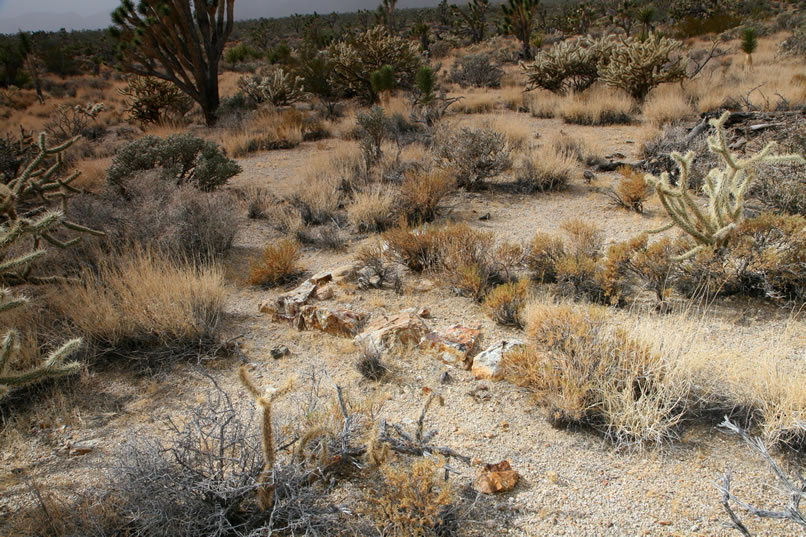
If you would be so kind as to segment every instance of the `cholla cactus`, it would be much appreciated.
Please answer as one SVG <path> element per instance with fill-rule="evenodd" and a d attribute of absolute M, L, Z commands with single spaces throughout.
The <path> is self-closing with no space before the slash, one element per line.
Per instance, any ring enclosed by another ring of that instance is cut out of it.
<path fill-rule="evenodd" d="M 76 139 L 72 139 L 56 147 L 46 147 L 46 136 L 41 134 L 37 144 L 37 155 L 19 176 L 0 186 L 0 281 L 7 285 L 46 283 L 55 279 L 44 277 L 36 277 L 31 274 L 33 264 L 45 255 L 42 241 L 62 247 L 66 247 L 76 243 L 79 238 L 64 242 L 58 240 L 51 234 L 56 228 L 62 226 L 72 230 L 100 234 L 93 230 L 68 222 L 61 211 L 49 211 L 46 206 L 50 200 L 59 199 L 64 204 L 71 193 L 75 191 L 69 184 L 79 175 L 75 173 L 64 179 L 57 178 L 56 174 L 62 164 L 61 155 Z M 81 341 L 76 339 L 70 341 L 51 353 L 41 366 L 22 371 L 9 371 L 10 364 L 17 360 L 21 352 L 18 333 L 14 330 L 9 330 L 0 343 L 0 398 L 4 397 L 13 388 L 37 382 L 49 378 L 71 374 L 78 370 L 79 364 L 75 362 L 65 363 L 65 359 L 80 346 Z M 0 313 L 23 306 L 28 300 L 3 287 L 0 291 Z M 30 249 L 22 254 L 17 249 L 9 255 L 9 249 L 20 246 L 27 237 L 33 239 Z M 45 159 L 56 155 L 56 164 L 45 165 Z"/>
<path fill-rule="evenodd" d="M 328 55 L 332 68 L 330 77 L 335 87 L 344 92 L 357 94 L 369 102 L 375 102 L 378 97 L 372 86 L 371 74 L 387 65 L 391 67 L 396 79 L 395 87 L 406 89 L 413 87 L 417 70 L 424 63 L 417 43 L 389 34 L 383 27 L 377 26 L 346 41 L 333 44 L 328 50 Z"/>
<path fill-rule="evenodd" d="M 527 92 L 536 88 L 542 88 L 561 95 L 570 91 L 579 92 L 589 88 L 599 77 L 599 64 L 609 56 L 609 52 L 612 47 L 612 41 L 606 38 L 595 40 L 588 37 L 584 37 L 579 39 L 560 42 L 556 44 L 549 50 L 539 52 L 532 63 L 521 63 L 521 69 L 528 79 Z"/>
<path fill-rule="evenodd" d="M 293 77 L 281 68 L 272 70 L 267 76 L 242 77 L 238 83 L 240 89 L 257 103 L 269 102 L 276 106 L 286 106 L 305 99 L 309 96 L 304 90 L 304 80 L 298 76 Z"/>
<path fill-rule="evenodd" d="M 104 105 L 102 102 L 94 103 L 91 102 L 85 105 L 78 104 L 74 106 L 59 105 L 55 116 L 46 125 L 46 129 L 49 134 L 59 140 L 65 140 L 79 135 L 86 129 L 90 122 L 95 120 L 100 113 L 104 110 Z"/>
<path fill-rule="evenodd" d="M 664 37 L 653 35 L 644 40 L 630 38 L 614 43 L 607 58 L 599 63 L 599 77 L 609 85 L 622 89 L 641 102 L 653 88 L 663 83 L 679 81 L 686 77 L 686 62 L 682 55 L 672 58 L 683 46 L 681 42 Z"/>
<path fill-rule="evenodd" d="M 679 260 L 690 258 L 706 247 L 725 247 L 732 231 L 744 218 L 744 196 L 757 176 L 755 166 L 762 163 L 789 162 L 806 163 L 801 155 L 772 155 L 776 143 L 769 143 L 763 150 L 747 159 L 741 160 L 730 152 L 724 130 L 724 124 L 731 113 L 726 112 L 717 120 L 712 118 L 711 123 L 716 133 L 708 138 L 709 151 L 720 156 L 726 165 L 723 169 L 713 168 L 706 177 L 703 189 L 709 201 L 705 209 L 701 208 L 689 191 L 689 178 L 695 154 L 690 151 L 684 156 L 677 152 L 671 154 L 680 171 L 679 184 L 675 187 L 671 185 L 668 173 L 663 173 L 659 179 L 649 174 L 644 177 L 648 184 L 656 189 L 661 203 L 673 221 L 659 232 L 676 225 L 696 241 L 697 246 L 676 259 Z"/>

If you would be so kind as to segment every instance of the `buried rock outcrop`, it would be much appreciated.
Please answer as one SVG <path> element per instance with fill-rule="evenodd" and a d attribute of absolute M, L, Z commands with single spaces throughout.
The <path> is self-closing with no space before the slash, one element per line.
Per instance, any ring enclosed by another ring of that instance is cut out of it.
<path fill-rule="evenodd" d="M 390 350 L 407 346 L 415 346 L 419 344 L 425 335 L 429 332 L 429 328 L 421 318 L 409 311 L 403 311 L 398 315 L 391 318 L 380 318 L 372 322 L 363 333 L 356 337 L 356 343 L 361 346 L 368 346 L 379 351 Z"/>
<path fill-rule="evenodd" d="M 480 330 L 457 325 L 450 327 L 439 329 L 426 334 L 419 344 L 420 349 L 434 354 L 444 363 L 469 369 L 469 356 L 475 347 L 480 335 Z"/>
<path fill-rule="evenodd" d="M 471 370 L 473 375 L 476 379 L 499 380 L 503 377 L 503 359 L 506 353 L 519 348 L 523 346 L 523 342 L 518 340 L 513 341 L 501 341 L 489 347 L 474 357 Z"/>

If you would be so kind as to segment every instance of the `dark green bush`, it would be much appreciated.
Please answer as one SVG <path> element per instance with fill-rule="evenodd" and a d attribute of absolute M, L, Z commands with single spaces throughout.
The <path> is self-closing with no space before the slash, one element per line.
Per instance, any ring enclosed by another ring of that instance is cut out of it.
<path fill-rule="evenodd" d="M 228 158 L 215 143 L 204 140 L 191 134 L 178 134 L 163 138 L 148 136 L 130 143 L 120 149 L 113 161 L 108 173 L 108 181 L 126 191 L 126 182 L 139 172 L 157 168 L 162 169 L 166 178 L 173 179 L 179 184 L 191 184 L 204 191 L 212 191 L 226 183 L 228 179 L 241 172 L 241 167 L 234 161 Z"/>

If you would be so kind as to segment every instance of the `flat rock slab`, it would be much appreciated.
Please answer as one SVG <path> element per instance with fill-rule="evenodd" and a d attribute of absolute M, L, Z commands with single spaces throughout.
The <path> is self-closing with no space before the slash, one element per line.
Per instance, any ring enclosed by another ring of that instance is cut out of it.
<path fill-rule="evenodd" d="M 429 330 L 428 326 L 414 313 L 406 311 L 390 319 L 386 318 L 377 319 L 371 323 L 363 333 L 356 337 L 356 343 L 371 346 L 380 351 L 392 349 L 401 346 L 409 345 L 413 346 L 418 345 Z"/>
<path fill-rule="evenodd" d="M 476 379 L 500 380 L 503 376 L 503 372 L 502 363 L 504 355 L 508 352 L 523 346 L 523 342 L 518 340 L 512 341 L 501 341 L 491 346 L 474 357 L 471 370 Z"/>
<path fill-rule="evenodd" d="M 420 343 L 421 349 L 435 354 L 440 360 L 446 364 L 468 368 L 468 358 L 479 338 L 480 330 L 456 325 L 455 326 L 434 331 L 427 334 Z"/>
<path fill-rule="evenodd" d="M 294 319 L 294 326 L 299 330 L 319 330 L 329 334 L 344 337 L 353 337 L 358 334 L 364 324 L 369 319 L 369 314 L 343 309 L 337 309 L 320 306 L 307 305 L 303 307 Z"/>
<path fill-rule="evenodd" d="M 292 291 L 280 295 L 275 299 L 273 303 L 263 303 L 259 305 L 259 312 L 271 315 L 274 321 L 284 320 L 289 321 L 294 319 L 305 305 L 309 304 L 312 300 L 317 290 L 317 285 L 310 280 L 308 280 Z"/>

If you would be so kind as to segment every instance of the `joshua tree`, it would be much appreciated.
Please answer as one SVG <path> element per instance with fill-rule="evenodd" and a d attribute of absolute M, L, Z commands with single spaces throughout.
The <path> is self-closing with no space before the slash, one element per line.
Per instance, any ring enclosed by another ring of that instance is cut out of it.
<path fill-rule="evenodd" d="M 397 1 L 398 0 L 383 0 L 377 9 L 377 16 L 379 21 L 386 29 L 392 35 L 394 28 L 394 13 Z"/>
<path fill-rule="evenodd" d="M 506 33 L 514 36 L 520 40 L 522 44 L 522 55 L 524 60 L 533 60 L 533 55 L 531 49 L 531 36 L 537 22 L 540 9 L 540 0 L 509 0 L 502 5 L 503 17 L 502 30 Z"/>
<path fill-rule="evenodd" d="M 757 49 L 757 33 L 755 29 L 756 28 L 748 27 L 742 33 L 741 49 L 745 54 L 746 59 L 745 64 L 747 68 L 752 67 L 752 53 Z"/>
<path fill-rule="evenodd" d="M 118 41 L 117 59 L 122 70 L 143 76 L 153 76 L 173 83 L 200 105 L 207 125 L 215 124 L 217 109 L 220 103 L 218 80 L 218 65 L 233 26 L 234 0 L 141 0 L 136 7 L 132 0 L 122 0 L 121 5 L 112 13 L 113 27 L 109 30 Z"/>
<path fill-rule="evenodd" d="M 450 6 L 455 17 L 461 20 L 462 25 L 468 33 L 473 43 L 479 43 L 484 40 L 486 27 L 486 18 L 490 7 L 489 0 L 472 0 L 467 6 L 465 11 L 455 5 Z"/>

